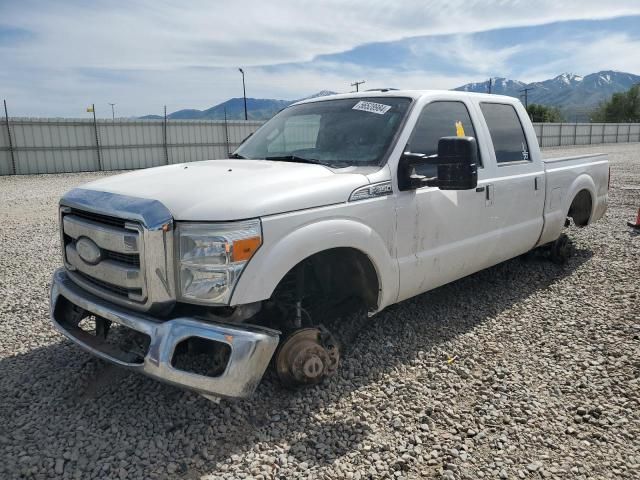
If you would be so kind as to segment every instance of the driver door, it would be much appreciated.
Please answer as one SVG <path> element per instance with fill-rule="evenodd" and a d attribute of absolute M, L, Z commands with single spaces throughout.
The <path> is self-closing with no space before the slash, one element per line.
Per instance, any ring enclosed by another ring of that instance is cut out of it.
<path fill-rule="evenodd" d="M 399 262 L 400 280 L 399 301 L 429 290 L 490 266 L 494 247 L 489 239 L 497 224 L 493 214 L 491 177 L 488 166 L 483 164 L 483 159 L 488 158 L 488 153 L 479 146 L 478 187 L 470 190 L 443 191 L 435 187 L 424 187 L 414 190 L 398 192 L 397 211 L 397 254 Z M 459 135 L 477 137 L 471 113 L 476 111 L 463 101 L 432 101 L 424 107 L 412 133 L 406 150 L 427 155 L 436 155 L 440 137 Z M 437 176 L 433 166 L 425 166 L 423 171 L 417 171 L 420 175 Z"/>

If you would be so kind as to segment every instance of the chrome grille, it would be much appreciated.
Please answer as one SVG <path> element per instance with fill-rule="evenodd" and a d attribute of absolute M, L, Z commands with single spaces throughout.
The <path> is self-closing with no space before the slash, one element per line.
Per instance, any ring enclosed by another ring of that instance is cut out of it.
<path fill-rule="evenodd" d="M 124 228 L 127 221 L 124 219 L 102 214 L 95 213 L 87 211 L 76 209 L 70 209 L 69 213 L 82 218 L 99 223 Z"/>
<path fill-rule="evenodd" d="M 94 285 L 110 292 L 127 298 L 130 292 L 131 294 L 131 290 L 106 283 L 84 274 L 81 272 L 76 272 L 76 274 L 88 282 Z"/>
<path fill-rule="evenodd" d="M 61 224 L 63 240 L 63 252 L 65 263 L 72 279 L 85 288 L 102 297 L 114 300 L 121 299 L 140 303 L 144 303 L 147 299 L 145 272 L 143 266 L 143 241 L 142 228 L 138 223 L 119 218 L 76 209 L 65 208 L 61 212 Z M 88 239 L 91 246 L 98 253 L 96 261 L 87 259 L 78 245 L 88 241 L 80 239 Z"/>
<path fill-rule="evenodd" d="M 169 210 L 159 201 L 82 188 L 75 188 L 66 193 L 60 201 L 60 217 L 63 258 L 69 278 L 80 287 L 92 294 L 127 308 L 143 312 L 167 313 L 176 303 L 174 262 L 173 219 Z M 78 246 L 84 258 L 79 258 Z"/>
<path fill-rule="evenodd" d="M 138 254 L 125 254 L 117 252 L 111 251 L 104 251 L 106 258 L 112 259 L 126 264 L 136 266 L 140 266 L 140 259 Z"/>

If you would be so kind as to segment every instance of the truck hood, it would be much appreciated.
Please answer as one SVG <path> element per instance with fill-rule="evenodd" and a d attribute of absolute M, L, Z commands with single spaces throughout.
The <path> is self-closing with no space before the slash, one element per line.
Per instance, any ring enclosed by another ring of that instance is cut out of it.
<path fill-rule="evenodd" d="M 109 177 L 83 185 L 83 189 L 106 192 L 159 201 L 167 207 L 176 220 L 203 221 L 219 221 L 244 219 L 345 202 L 354 189 L 370 183 L 364 174 L 329 169 L 319 165 L 258 160 L 238 160 L 226 159 L 204 161 L 146 169 Z"/>

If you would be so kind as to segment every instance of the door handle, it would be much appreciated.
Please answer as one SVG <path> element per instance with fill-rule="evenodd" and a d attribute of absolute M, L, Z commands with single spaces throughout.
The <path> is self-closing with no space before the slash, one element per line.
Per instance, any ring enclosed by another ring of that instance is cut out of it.
<path fill-rule="evenodd" d="M 475 191 L 478 192 L 483 192 L 485 191 L 485 187 L 483 186 L 479 187 L 476 187 Z"/>
<path fill-rule="evenodd" d="M 485 195 L 485 202 L 486 206 L 490 206 L 493 205 L 494 188 L 493 184 L 488 184 L 487 186 L 486 184 Z"/>

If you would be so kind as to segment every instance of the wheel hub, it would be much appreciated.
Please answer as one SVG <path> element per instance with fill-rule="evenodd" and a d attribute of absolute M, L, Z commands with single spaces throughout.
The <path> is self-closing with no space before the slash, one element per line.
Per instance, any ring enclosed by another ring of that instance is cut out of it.
<path fill-rule="evenodd" d="M 339 354 L 331 335 L 316 328 L 298 329 L 286 338 L 276 355 L 276 368 L 278 376 L 286 386 L 292 387 L 315 384 L 320 382 L 325 377 L 336 372 L 339 361 Z"/>

